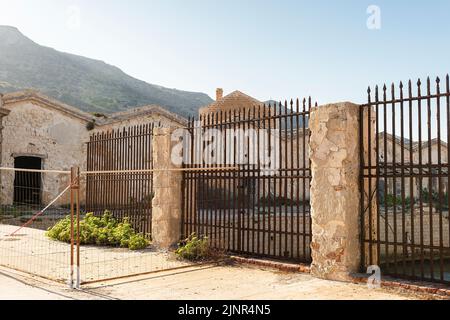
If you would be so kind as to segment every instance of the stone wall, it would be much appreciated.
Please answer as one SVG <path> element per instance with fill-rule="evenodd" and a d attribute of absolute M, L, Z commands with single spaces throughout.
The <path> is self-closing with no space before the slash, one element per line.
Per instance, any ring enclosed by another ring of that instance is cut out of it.
<path fill-rule="evenodd" d="M 182 179 L 183 175 L 181 171 L 176 171 L 178 168 L 173 164 L 171 159 L 172 145 L 171 134 L 174 130 L 170 128 L 159 128 L 154 130 L 153 143 L 153 152 L 154 170 L 153 179 L 154 197 L 152 203 L 152 239 L 154 244 L 163 248 L 168 248 L 177 244 L 180 239 L 181 235 L 182 201 Z"/>
<path fill-rule="evenodd" d="M 108 123 L 97 126 L 91 133 L 100 132 L 114 130 L 121 128 L 125 128 L 133 126 L 152 123 L 159 126 L 164 127 L 181 126 L 181 124 L 158 114 L 151 114 L 140 117 L 137 117 L 119 121 L 112 121 Z"/>
<path fill-rule="evenodd" d="M 313 262 L 311 266 L 311 271 L 313 275 L 323 278 L 337 280 L 350 280 L 350 273 L 358 271 L 360 264 L 360 253 L 359 184 L 359 122 L 359 106 L 349 103 L 341 103 L 312 108 L 311 112 L 310 127 L 311 131 L 310 148 L 312 174 L 311 193 L 312 240 L 311 245 Z"/>
<path fill-rule="evenodd" d="M 80 166 L 81 170 L 85 169 L 86 155 L 86 144 L 89 134 L 86 128 L 86 122 L 58 111 L 43 107 L 32 102 L 24 102 L 4 107 L 11 112 L 3 120 L 3 129 L 2 134 L 3 138 L 1 163 L 2 167 L 14 168 L 15 157 L 22 156 L 34 156 L 42 159 L 42 170 L 69 170 L 73 166 Z M 44 203 L 48 203 L 57 195 L 69 185 L 69 174 L 43 173 L 42 178 L 42 199 Z M 14 192 L 14 172 L 2 172 L 2 179 L 1 194 L 2 204 L 12 204 Z M 67 202 L 68 198 L 62 198 L 61 203 Z"/>
<path fill-rule="evenodd" d="M 18 94 L 10 94 L 4 104 L 4 111 L 1 150 L 0 154 L 1 166 L 14 169 L 14 162 L 16 157 L 24 156 L 41 158 L 43 170 L 69 171 L 72 166 L 79 166 L 82 171 L 86 170 L 87 152 L 87 143 L 91 134 L 150 123 L 163 127 L 182 126 L 183 118 L 171 114 L 157 106 L 140 108 L 125 112 L 123 115 L 119 113 L 115 114 L 117 119 L 100 120 L 94 130 L 89 131 L 86 126 L 91 120 L 90 115 L 69 106 L 63 106 L 38 94 L 30 93 L 27 99 L 23 98 Z M 69 185 L 69 174 L 42 173 L 42 204 L 47 204 Z M 14 172 L 1 171 L 0 175 L 1 187 L 0 193 L 2 204 L 7 205 L 12 204 L 14 195 Z M 81 203 L 85 203 L 85 183 L 82 175 L 81 188 Z M 68 197 L 63 197 L 58 204 L 66 204 Z"/>

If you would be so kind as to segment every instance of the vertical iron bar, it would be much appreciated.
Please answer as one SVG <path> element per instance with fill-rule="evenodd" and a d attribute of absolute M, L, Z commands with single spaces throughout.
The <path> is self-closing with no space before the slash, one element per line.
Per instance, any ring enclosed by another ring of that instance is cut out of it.
<path fill-rule="evenodd" d="M 440 81 L 439 76 L 436 80 L 436 93 L 437 99 L 436 103 L 437 111 L 436 109 L 437 129 L 437 145 L 438 149 L 437 153 L 438 171 L 438 183 L 439 203 L 438 207 L 439 221 L 439 277 L 440 281 L 444 281 L 444 261 L 443 257 L 444 253 L 443 248 L 443 208 L 444 204 L 443 199 L 442 180 L 442 166 L 441 133 L 441 102 Z"/>
<path fill-rule="evenodd" d="M 420 266 L 421 278 L 423 281 L 425 277 L 424 274 L 424 242 L 423 209 L 423 174 L 422 151 L 422 121 L 421 113 L 422 115 L 421 92 L 421 83 L 420 78 L 417 83 L 418 89 L 418 136 L 419 134 L 418 141 L 418 158 L 419 176 L 419 202 L 420 210 L 419 208 L 420 220 Z"/>
<path fill-rule="evenodd" d="M 397 216 L 397 178 L 396 180 L 397 173 L 397 169 L 396 160 L 397 162 L 396 151 L 397 140 L 396 129 L 396 118 L 395 91 L 395 87 L 393 82 L 391 86 L 392 102 L 392 132 L 393 130 L 392 137 L 393 135 L 392 144 L 392 152 L 393 156 L 392 163 L 392 168 L 393 176 L 392 174 L 393 184 L 393 222 L 394 228 L 393 234 L 394 248 L 394 275 L 397 275 L 397 265 L 398 261 L 397 250 L 398 241 Z"/>
<path fill-rule="evenodd" d="M 433 254 L 434 252 L 433 247 L 434 243 L 433 234 L 433 188 L 433 184 L 432 151 L 432 128 L 431 105 L 431 82 L 429 76 L 427 79 L 427 117 L 428 139 L 428 184 L 429 220 L 429 238 L 430 270 L 430 274 L 431 280 L 434 280 L 434 263 Z"/>
<path fill-rule="evenodd" d="M 387 136 L 387 96 L 386 92 L 387 88 L 385 84 L 383 87 L 383 101 L 384 133 L 384 173 L 384 184 L 385 182 L 384 191 L 384 202 L 385 224 L 385 232 L 384 236 L 385 244 L 385 249 L 386 269 L 389 269 L 389 226 L 388 219 L 389 221 L 388 206 L 388 189 L 389 185 L 388 180 L 388 159 Z"/>
<path fill-rule="evenodd" d="M 402 218 L 402 227 L 401 225 L 402 233 L 402 274 L 405 275 L 406 273 L 407 244 L 406 234 L 405 207 L 405 151 L 404 153 L 405 147 L 404 118 L 404 103 L 403 84 L 404 83 L 400 82 L 400 108 L 401 142 L 401 156 L 400 154 L 401 160 L 401 188 Z"/>
<path fill-rule="evenodd" d="M 369 264 L 373 266 L 373 236 L 372 238 L 373 230 L 372 232 L 373 226 L 372 189 L 372 139 L 371 135 L 372 129 L 372 125 L 371 121 L 372 115 L 371 95 L 369 90 L 368 100 L 369 102 L 367 109 L 367 141 L 368 151 L 367 149 L 368 176 L 369 180 L 368 187 L 367 205 L 368 209 L 368 231 L 369 251 Z M 361 150 L 361 154 L 364 159 L 364 150 Z M 362 242 L 365 250 L 364 239 L 363 237 Z M 360 121 L 363 122 L 364 120 L 364 114 Z M 364 143 L 361 144 L 361 149 L 364 147 Z M 363 221 L 365 218 L 365 212 L 362 218 Z M 363 229 L 365 230 L 367 226 L 363 225 Z M 360 169 L 364 172 L 364 166 Z M 362 136 L 364 137 L 364 126 Z M 364 187 L 364 180 L 363 185 Z M 364 200 L 363 203 L 364 206 Z"/>
<path fill-rule="evenodd" d="M 381 221 L 380 217 L 381 213 L 380 208 L 380 190 L 379 192 L 380 184 L 380 177 L 381 173 L 380 166 L 382 165 L 380 157 L 380 135 L 381 137 L 380 128 L 380 117 L 379 92 L 379 88 L 380 87 L 376 86 L 375 91 L 375 97 L 376 119 L 376 132 L 375 136 L 376 142 L 376 198 L 377 205 L 376 220 L 377 225 L 376 228 L 376 232 L 377 260 L 377 264 L 380 264 L 381 260 Z"/>
<path fill-rule="evenodd" d="M 410 141 L 409 145 L 410 169 L 410 190 L 411 214 L 410 212 L 411 220 L 411 267 L 411 273 L 413 278 L 415 275 L 415 227 L 414 229 L 415 221 L 415 201 L 414 186 L 415 182 L 414 175 L 414 147 L 413 140 L 414 142 L 413 133 L 413 105 L 412 96 L 413 98 L 412 89 L 412 83 L 410 79 L 408 82 L 409 110 L 409 131 Z"/>

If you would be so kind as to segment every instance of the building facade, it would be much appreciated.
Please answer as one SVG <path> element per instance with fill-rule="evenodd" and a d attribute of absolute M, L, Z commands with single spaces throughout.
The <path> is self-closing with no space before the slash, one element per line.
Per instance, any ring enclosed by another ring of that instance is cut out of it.
<path fill-rule="evenodd" d="M 408 139 L 395 136 L 384 132 L 378 133 L 379 157 L 378 161 L 383 165 L 386 164 L 387 170 L 386 174 L 388 178 L 384 179 L 382 173 L 381 177 L 379 190 L 381 198 L 385 194 L 401 197 L 401 190 L 407 190 L 405 197 L 415 198 L 419 197 L 421 189 L 426 192 L 430 190 L 435 193 L 447 194 L 448 190 L 448 172 L 441 168 L 441 179 L 438 178 L 439 174 L 438 169 L 440 164 L 448 163 L 448 146 L 446 142 L 438 139 L 431 139 L 431 142 L 426 139 L 420 143 L 417 141 L 412 141 Z M 421 171 L 424 176 L 420 179 L 416 177 L 410 177 L 409 173 L 412 166 L 415 173 Z M 398 164 L 396 169 L 397 173 L 395 179 L 390 171 L 394 170 L 395 164 Z M 405 174 L 404 179 L 398 176 L 402 169 Z M 428 177 L 430 170 L 434 177 L 430 180 Z M 401 166 L 400 163 L 405 163 L 407 166 Z"/>
<path fill-rule="evenodd" d="M 87 152 L 87 143 L 91 134 L 100 131 L 107 131 L 135 125 L 153 123 L 158 126 L 167 127 L 178 127 L 186 125 L 186 119 L 169 112 L 158 106 L 147 106 L 123 112 L 106 115 L 94 115 L 84 112 L 34 91 L 22 91 L 3 95 L 0 99 L 0 116 L 1 120 L 0 141 L 0 166 L 6 169 L 0 170 L 1 182 L 1 188 L 0 193 L 2 205 L 10 205 L 14 203 L 47 204 L 69 185 L 69 178 L 68 174 L 49 173 L 19 174 L 6 168 L 36 169 L 47 170 L 68 171 L 73 166 L 79 166 L 81 170 L 86 170 Z"/>
<path fill-rule="evenodd" d="M 223 90 L 219 88 L 216 92 L 216 101 L 208 106 L 201 108 L 199 112 L 202 122 L 206 124 L 226 122 L 237 123 L 226 128 L 243 129 L 254 129 L 254 124 L 248 119 L 258 118 L 258 110 L 260 113 L 259 118 L 272 118 L 265 121 L 264 128 L 274 130 L 275 138 L 278 149 L 272 148 L 277 153 L 273 156 L 278 160 L 278 172 L 270 172 L 274 178 L 264 180 L 264 184 L 256 185 L 260 179 L 245 178 L 240 180 L 238 188 L 243 191 L 247 200 L 255 204 L 259 201 L 277 201 L 281 203 L 288 203 L 305 202 L 309 200 L 310 181 L 308 174 L 310 168 L 309 153 L 309 140 L 308 117 L 295 116 L 296 110 L 292 110 L 294 116 L 289 116 L 290 109 L 286 112 L 285 107 L 280 108 L 272 103 L 265 103 L 239 91 L 235 91 L 223 97 Z M 291 183 L 287 184 L 279 182 L 277 175 L 285 175 L 292 176 Z M 247 159 L 249 155 L 245 154 L 243 158 Z M 291 119 L 296 120 L 291 125 Z"/>

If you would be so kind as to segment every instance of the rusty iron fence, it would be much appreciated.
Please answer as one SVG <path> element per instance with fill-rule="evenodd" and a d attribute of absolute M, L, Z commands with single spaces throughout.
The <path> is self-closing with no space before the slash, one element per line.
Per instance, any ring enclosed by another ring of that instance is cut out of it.
<path fill-rule="evenodd" d="M 102 216 L 105 210 L 110 211 L 115 218 L 122 219 L 127 217 L 136 230 L 145 234 L 151 234 L 151 218 L 152 208 L 151 203 L 153 196 L 153 175 L 152 144 L 153 130 L 160 124 L 154 123 L 147 124 L 109 131 L 96 133 L 91 136 L 87 146 L 87 171 L 90 173 L 86 175 L 86 211 Z"/>
<path fill-rule="evenodd" d="M 382 273 L 398 277 L 403 277 L 417 280 L 450 283 L 450 267 L 449 192 L 448 187 L 450 150 L 447 145 L 450 140 L 450 97 L 449 78 L 447 75 L 443 91 L 441 81 L 438 77 L 434 83 L 428 78 L 425 85 L 419 80 L 415 85 L 410 80 L 405 87 L 402 82 L 397 86 L 375 88 L 374 93 L 369 87 L 368 94 L 368 103 L 361 106 L 360 114 L 361 118 L 361 189 L 363 190 L 361 199 L 362 229 L 362 258 L 364 265 L 380 265 Z"/>
<path fill-rule="evenodd" d="M 135 233 L 140 234 L 151 240 L 152 222 L 153 176 L 152 140 L 154 129 L 160 127 L 160 123 L 150 123 L 142 125 L 96 133 L 91 136 L 87 148 L 87 171 L 81 172 L 81 190 L 86 183 L 86 205 L 80 217 L 85 219 L 85 213 L 92 213 L 100 218 L 107 211 L 117 220 L 121 222 L 129 221 Z M 151 244 L 144 249 L 134 250 L 124 247 L 97 245 L 81 245 L 77 247 L 77 254 L 80 273 L 79 279 L 80 285 L 85 285 L 157 272 L 175 270 L 192 267 L 192 263 L 177 260 L 174 253 L 165 251 L 155 247 Z"/>
<path fill-rule="evenodd" d="M 309 197 L 309 188 L 311 176 L 308 145 L 309 141 L 308 123 L 311 98 L 302 100 L 269 105 L 254 106 L 246 109 L 228 111 L 222 110 L 201 116 L 198 120 L 190 119 L 188 129 L 191 136 L 189 150 L 195 150 L 199 146 L 201 154 L 208 149 L 208 144 L 197 140 L 198 131 L 204 134 L 210 129 L 220 133 L 221 140 L 215 152 L 223 154 L 230 169 L 226 170 L 215 170 L 225 163 L 210 164 L 203 156 L 199 162 L 195 159 L 197 152 L 188 152 L 188 161 L 183 166 L 188 169 L 184 172 L 183 187 L 183 209 L 182 234 L 186 237 L 194 233 L 201 236 L 207 236 L 212 246 L 218 250 L 247 255 L 305 262 L 310 262 L 311 223 Z M 268 159 L 277 159 L 278 166 L 267 170 L 260 155 L 265 147 Z M 254 135 L 246 134 L 250 129 L 258 133 Z M 264 139 L 264 132 L 269 134 Z"/>

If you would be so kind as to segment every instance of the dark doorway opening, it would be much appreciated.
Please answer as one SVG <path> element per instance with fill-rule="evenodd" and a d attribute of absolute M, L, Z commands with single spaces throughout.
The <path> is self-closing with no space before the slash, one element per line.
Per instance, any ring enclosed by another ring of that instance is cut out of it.
<path fill-rule="evenodd" d="M 14 188 L 14 204 L 41 205 L 41 172 L 27 172 L 15 171 Z M 37 157 L 16 157 L 14 165 L 16 169 L 29 169 L 40 170 L 42 163 L 42 159 Z"/>

